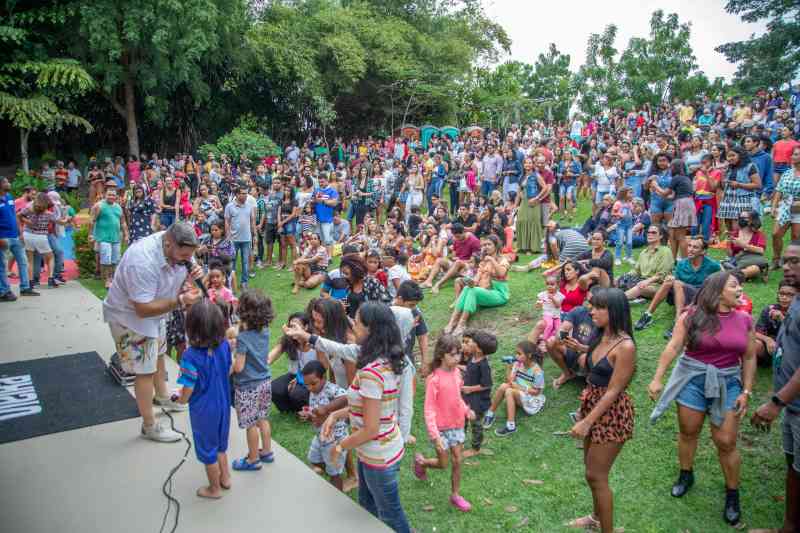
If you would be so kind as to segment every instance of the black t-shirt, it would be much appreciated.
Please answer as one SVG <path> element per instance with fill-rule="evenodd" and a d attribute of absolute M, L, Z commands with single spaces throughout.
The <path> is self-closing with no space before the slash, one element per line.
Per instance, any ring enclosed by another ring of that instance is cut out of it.
<path fill-rule="evenodd" d="M 480 385 L 484 387 L 483 391 L 463 395 L 465 401 L 476 414 L 484 413 L 489 408 L 491 400 L 492 377 L 488 357 L 484 357 L 480 362 L 474 362 L 471 358 L 466 366 L 464 378 L 464 385 L 469 386 Z"/>
<path fill-rule="evenodd" d="M 423 221 L 422 216 L 415 214 L 411 214 L 408 220 L 409 232 L 414 238 L 418 235 L 420 231 L 420 227 Z"/>
<path fill-rule="evenodd" d="M 611 252 L 607 249 L 604 250 L 600 258 L 594 259 L 592 253 L 591 249 L 580 254 L 577 258 L 578 261 L 588 260 L 588 267 L 593 268 L 597 267 L 606 271 L 611 281 L 613 282 L 614 276 L 613 272 L 614 262 Z"/>
<path fill-rule="evenodd" d="M 468 228 L 476 224 L 477 224 L 477 217 L 475 214 L 469 213 L 464 220 L 459 214 L 456 218 L 454 222 L 462 224 L 465 228 Z"/>
<path fill-rule="evenodd" d="M 599 332 L 593 321 L 589 310 L 584 306 L 578 306 L 567 313 L 564 321 L 569 322 L 573 325 L 571 337 L 581 344 L 589 346 L 599 333 Z"/>
<path fill-rule="evenodd" d="M 691 179 L 687 176 L 680 175 L 676 176 L 673 176 L 668 188 L 675 192 L 675 199 L 690 198 L 693 196 L 693 185 Z"/>
<path fill-rule="evenodd" d="M 405 348 L 405 353 L 410 357 L 412 356 L 417 336 L 418 337 L 427 334 L 429 330 L 422 314 L 421 310 L 417 307 L 411 309 L 412 315 L 417 322 L 407 340 Z"/>

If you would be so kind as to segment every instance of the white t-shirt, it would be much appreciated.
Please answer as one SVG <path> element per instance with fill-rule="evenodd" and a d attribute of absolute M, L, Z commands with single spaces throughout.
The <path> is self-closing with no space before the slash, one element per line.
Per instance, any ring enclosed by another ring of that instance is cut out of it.
<path fill-rule="evenodd" d="M 594 173 L 594 177 L 597 183 L 597 192 L 606 193 L 615 191 L 614 184 L 614 180 L 619 176 L 615 166 L 607 169 L 599 162 L 595 164 Z"/>
<path fill-rule="evenodd" d="M 396 264 L 387 270 L 387 283 L 389 295 L 393 298 L 395 298 L 397 294 L 397 289 L 392 281 L 395 279 L 399 279 L 398 287 L 405 281 L 411 279 L 405 267 L 399 264 Z"/>
<path fill-rule="evenodd" d="M 114 322 L 146 337 L 157 338 L 159 333 L 159 323 L 164 315 L 154 317 L 142 318 L 137 315 L 133 303 L 148 303 L 158 299 L 175 298 L 187 277 L 187 268 L 179 265 L 171 266 L 167 261 L 163 252 L 162 236 L 166 233 L 162 231 L 138 240 L 126 250 L 116 270 L 112 286 L 103 302 L 103 321 Z"/>

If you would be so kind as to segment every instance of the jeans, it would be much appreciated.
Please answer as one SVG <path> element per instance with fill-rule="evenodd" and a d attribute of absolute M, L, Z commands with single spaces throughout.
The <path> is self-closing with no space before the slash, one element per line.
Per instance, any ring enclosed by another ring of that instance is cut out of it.
<path fill-rule="evenodd" d="M 242 265 L 241 272 L 241 285 L 247 285 L 249 278 L 249 261 L 251 253 L 252 245 L 250 241 L 244 241 L 240 242 L 233 242 L 235 251 L 233 265 L 234 270 L 235 268 L 237 256 L 241 255 L 241 261 Z"/>
<path fill-rule="evenodd" d="M 622 247 L 624 244 L 627 257 L 632 259 L 633 226 L 631 221 L 626 221 L 622 220 L 617 223 L 616 233 L 615 252 L 616 259 L 621 259 Z"/>
<path fill-rule="evenodd" d="M 432 197 L 435 195 L 441 199 L 441 194 L 444 183 L 444 181 L 440 179 L 433 179 L 429 184 L 426 191 L 426 195 L 428 214 L 433 214 L 433 208 Z"/>
<path fill-rule="evenodd" d="M 399 494 L 398 480 L 399 462 L 386 469 L 377 469 L 365 467 L 362 462 L 358 461 L 359 490 L 358 495 L 359 505 L 389 526 L 394 532 L 407 533 L 411 531 L 404 511 L 401 504 Z"/>
<path fill-rule="evenodd" d="M 49 273 L 50 277 L 61 275 L 64 273 L 64 253 L 59 238 L 52 234 L 48 234 L 48 241 L 54 257 L 54 272 Z M 38 282 L 40 278 L 41 269 L 43 265 L 43 258 L 38 252 L 34 252 L 33 261 L 33 266 L 32 279 Z"/>
<path fill-rule="evenodd" d="M 484 179 L 481 183 L 481 196 L 489 197 L 496 187 L 495 183 Z"/>
<path fill-rule="evenodd" d="M 8 244 L 8 251 L 12 254 L 16 261 L 19 274 L 20 284 L 20 290 L 24 290 L 29 288 L 28 269 L 26 254 L 24 246 L 18 238 L 6 238 L 4 239 Z M 0 250 L 0 295 L 5 294 L 11 290 L 7 277 L 6 250 Z"/>
<path fill-rule="evenodd" d="M 458 210 L 459 204 L 459 189 L 458 191 L 459 184 L 457 183 L 449 182 L 448 185 L 449 192 L 450 204 L 449 208 L 451 217 L 455 216 Z"/>
<path fill-rule="evenodd" d="M 712 205 L 702 205 L 698 218 L 698 225 L 692 228 L 692 235 L 697 235 L 699 230 L 701 232 L 702 236 L 706 241 L 710 241 L 712 218 Z"/>

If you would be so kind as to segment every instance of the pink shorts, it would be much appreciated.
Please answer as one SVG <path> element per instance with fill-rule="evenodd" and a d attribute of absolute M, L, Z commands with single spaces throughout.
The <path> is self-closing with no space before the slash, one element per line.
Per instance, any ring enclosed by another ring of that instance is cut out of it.
<path fill-rule="evenodd" d="M 561 321 L 560 316 L 544 315 L 542 319 L 545 324 L 545 328 L 542 334 L 542 338 L 545 340 L 549 340 L 551 338 L 556 334 L 559 329 Z"/>

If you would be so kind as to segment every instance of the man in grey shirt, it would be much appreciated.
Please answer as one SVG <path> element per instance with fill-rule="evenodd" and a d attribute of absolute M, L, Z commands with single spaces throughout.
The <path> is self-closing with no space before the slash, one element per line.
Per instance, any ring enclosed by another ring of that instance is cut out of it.
<path fill-rule="evenodd" d="M 488 197 L 497 185 L 497 176 L 503 166 L 504 161 L 498 150 L 498 146 L 490 146 L 486 154 L 483 159 L 483 171 L 481 185 L 481 194 Z"/>
<path fill-rule="evenodd" d="M 787 472 L 785 484 L 785 511 L 783 527 L 778 531 L 789 532 L 800 530 L 800 450 L 800 299 L 796 296 L 790 307 L 776 338 L 777 347 L 773 361 L 774 374 L 773 387 L 775 392 L 769 401 L 761 405 L 752 417 L 751 422 L 755 427 L 767 431 L 774 420 L 784 410 L 784 418 L 782 424 L 783 447 L 787 463 Z M 793 240 L 784 252 L 782 259 L 784 280 L 800 290 L 800 240 Z"/>
<path fill-rule="evenodd" d="M 237 191 L 234 200 L 226 205 L 224 213 L 226 236 L 234 244 L 235 252 L 233 268 L 235 269 L 236 257 L 241 255 L 242 271 L 242 278 L 241 282 L 242 288 L 247 288 L 249 277 L 249 261 L 252 250 L 252 239 L 255 232 L 255 217 L 256 211 L 255 206 L 247 201 L 248 197 L 247 189 L 241 186 Z"/>

